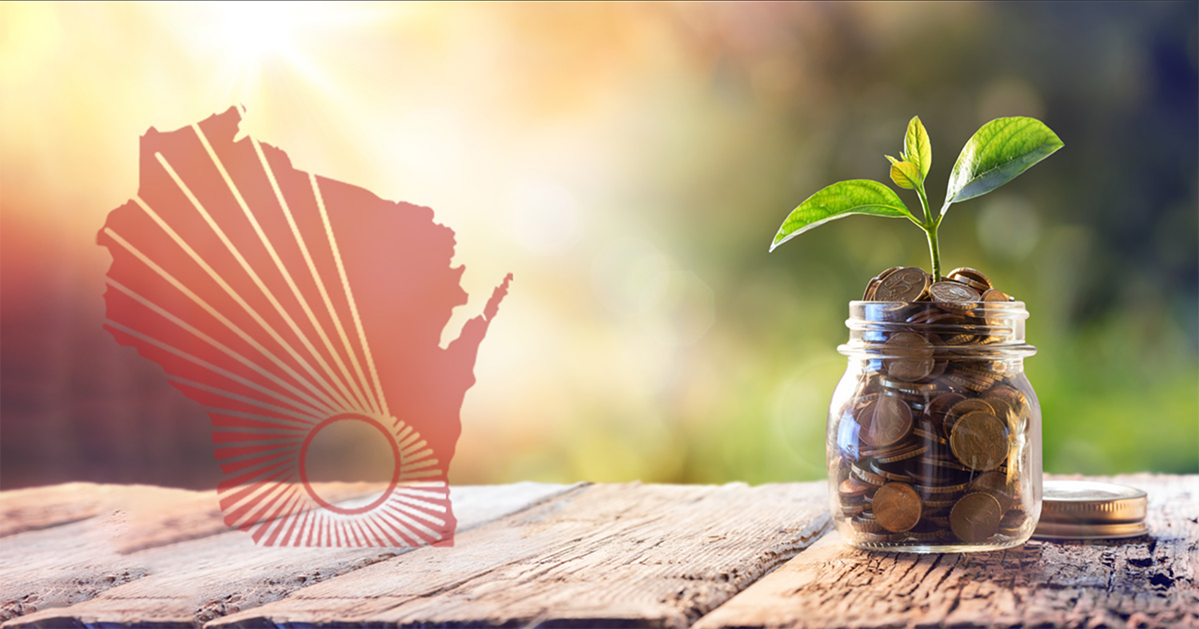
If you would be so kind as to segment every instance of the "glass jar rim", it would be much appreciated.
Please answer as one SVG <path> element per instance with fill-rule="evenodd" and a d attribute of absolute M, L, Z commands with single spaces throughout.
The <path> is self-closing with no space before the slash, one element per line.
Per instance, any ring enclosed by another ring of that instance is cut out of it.
<path fill-rule="evenodd" d="M 1023 301 L 994 302 L 980 301 L 944 303 L 938 302 L 866 301 L 855 300 L 850 302 L 850 317 L 845 322 L 850 331 L 850 342 L 838 347 L 839 352 L 852 358 L 910 358 L 915 353 L 927 352 L 938 360 L 1003 360 L 1020 359 L 1035 354 L 1036 348 L 1024 341 L 1024 321 L 1030 316 Z M 888 342 L 890 337 L 906 332 L 925 337 L 928 345 L 894 344 Z"/>
<path fill-rule="evenodd" d="M 983 309 L 987 310 L 994 309 L 998 311 L 1010 311 L 1014 313 L 1023 312 L 1027 313 L 1026 301 L 973 301 L 951 302 L 915 301 L 914 302 L 902 301 L 851 300 L 849 304 L 851 311 L 856 307 L 862 307 L 868 305 L 877 305 L 881 307 L 889 306 L 894 307 L 919 306 L 919 305 L 934 306 L 945 303 L 952 303 L 953 305 L 973 309 Z"/>

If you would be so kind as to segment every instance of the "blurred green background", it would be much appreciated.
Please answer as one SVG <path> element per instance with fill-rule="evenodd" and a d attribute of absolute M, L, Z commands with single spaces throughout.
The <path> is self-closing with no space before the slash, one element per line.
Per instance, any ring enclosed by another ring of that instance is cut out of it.
<path fill-rule="evenodd" d="M 240 102 L 249 107 L 248 130 L 287 150 L 299 167 L 369 188 L 381 196 L 431 206 L 455 232 L 471 303 L 454 316 L 449 339 L 507 270 L 516 273 L 513 289 L 481 350 L 451 477 L 454 483 L 544 481 L 771 482 L 822 478 L 826 405 L 846 362 L 834 349 L 846 339 L 847 305 L 877 272 L 894 265 L 928 265 L 924 236 L 906 221 L 856 217 L 827 224 L 768 255 L 769 241 L 791 208 L 821 187 L 846 178 L 888 181 L 885 154 L 898 155 L 907 120 L 919 114 L 934 143 L 929 199 L 937 208 L 960 147 L 980 125 L 1000 115 L 1039 117 L 1063 139 L 1066 147 L 997 192 L 953 207 L 941 230 L 944 265 L 979 267 L 1003 290 L 1029 304 L 1028 340 L 1040 350 L 1025 366 L 1044 408 L 1044 469 L 1054 473 L 1197 472 L 1199 454 L 1199 3 L 909 3 L 372 5 L 322 9 L 349 16 L 295 26 L 285 55 L 254 47 L 254 74 L 223 77 L 209 37 L 190 38 L 220 9 L 244 26 L 243 9 L 143 4 L 7 9 L 3 116 L 4 246 L 3 481 L 7 487 L 78 478 L 206 486 L 216 478 L 204 415 L 100 331 L 103 252 L 91 242 L 105 215 L 135 190 L 136 137 L 151 125 L 170 130 Z M 85 141 L 46 157 L 33 137 L 74 123 L 45 113 L 62 101 L 61 86 L 44 78 L 69 63 L 74 103 L 90 102 Z M 103 160 L 123 170 L 76 193 L 61 182 Z M 32 241 L 64 254 L 38 266 L 21 257 Z M 56 30 L 54 50 L 17 34 L 26 25 Z M 88 346 L 87 363 L 60 348 L 64 338 Z M 277 26 L 285 15 L 261 6 L 253 17 Z M 39 221 L 62 228 L 41 242 Z M 103 383 L 88 365 L 110 364 Z M 114 44 L 133 51 L 115 63 Z M 137 88 L 151 97 L 123 98 Z"/>

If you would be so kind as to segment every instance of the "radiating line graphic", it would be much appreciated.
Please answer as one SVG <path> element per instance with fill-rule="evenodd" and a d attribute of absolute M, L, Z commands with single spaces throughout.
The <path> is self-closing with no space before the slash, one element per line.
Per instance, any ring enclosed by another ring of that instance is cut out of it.
<path fill-rule="evenodd" d="M 507 290 L 510 275 L 496 288 L 481 315 L 471 319 L 448 347 L 440 347 L 441 332 L 453 309 L 467 302 L 458 281 L 465 268 L 451 266 L 455 237 L 450 229 L 435 223 L 430 209 L 382 200 L 363 189 L 295 169 L 282 151 L 249 137 L 236 140 L 242 112 L 233 109 L 167 134 L 152 129 L 142 138 L 139 190 L 128 203 L 112 211 L 97 240 L 114 258 L 106 281 L 107 331 L 163 368 L 171 385 L 206 408 L 210 418 L 217 463 L 224 475 L 217 492 L 226 523 L 249 533 L 258 544 L 284 546 L 406 546 L 451 544 L 456 523 L 449 497 L 447 472 L 460 429 L 459 412 L 465 391 L 474 383 L 473 368 L 478 348 Z M 328 499 L 309 475 L 312 445 L 329 426 L 354 423 L 385 445 L 391 456 L 385 490 L 348 504 Z"/>

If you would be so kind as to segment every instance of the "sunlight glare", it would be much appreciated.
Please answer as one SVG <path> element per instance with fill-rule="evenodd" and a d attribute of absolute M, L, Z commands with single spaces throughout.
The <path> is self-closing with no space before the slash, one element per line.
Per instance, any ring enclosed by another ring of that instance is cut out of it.
<path fill-rule="evenodd" d="M 244 63 L 255 63 L 272 54 L 287 54 L 291 48 L 296 24 L 296 6 L 303 3 L 285 2 L 248 1 L 221 3 L 215 6 L 221 18 L 216 37 L 221 48 L 228 51 L 231 56 Z"/>

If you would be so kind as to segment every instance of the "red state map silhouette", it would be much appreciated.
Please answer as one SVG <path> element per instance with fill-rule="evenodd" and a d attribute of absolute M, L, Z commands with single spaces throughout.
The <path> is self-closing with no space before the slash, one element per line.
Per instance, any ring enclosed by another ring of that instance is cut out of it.
<path fill-rule="evenodd" d="M 474 383 L 473 368 L 479 347 L 506 291 L 511 274 L 495 289 L 482 314 L 468 321 L 457 339 L 443 349 L 439 340 L 454 308 L 468 302 L 459 282 L 465 267 L 453 267 L 454 231 L 434 222 L 431 208 L 382 200 L 367 190 L 294 169 L 284 152 L 250 137 L 237 138 L 241 116 L 235 108 L 173 132 L 148 131 L 141 139 L 138 196 L 111 212 L 97 239 L 113 256 L 107 279 L 105 328 L 120 342 L 163 367 L 172 386 L 205 407 L 211 419 L 217 461 L 224 475 L 217 492 L 227 525 L 250 532 L 257 543 L 267 545 L 372 546 L 452 545 L 455 522 L 446 475 L 460 431 L 460 411 L 465 393 Z M 307 481 L 306 458 L 314 435 L 339 420 L 364 422 L 385 438 L 394 458 L 389 487 L 371 500 L 339 505 L 322 498 Z"/>

